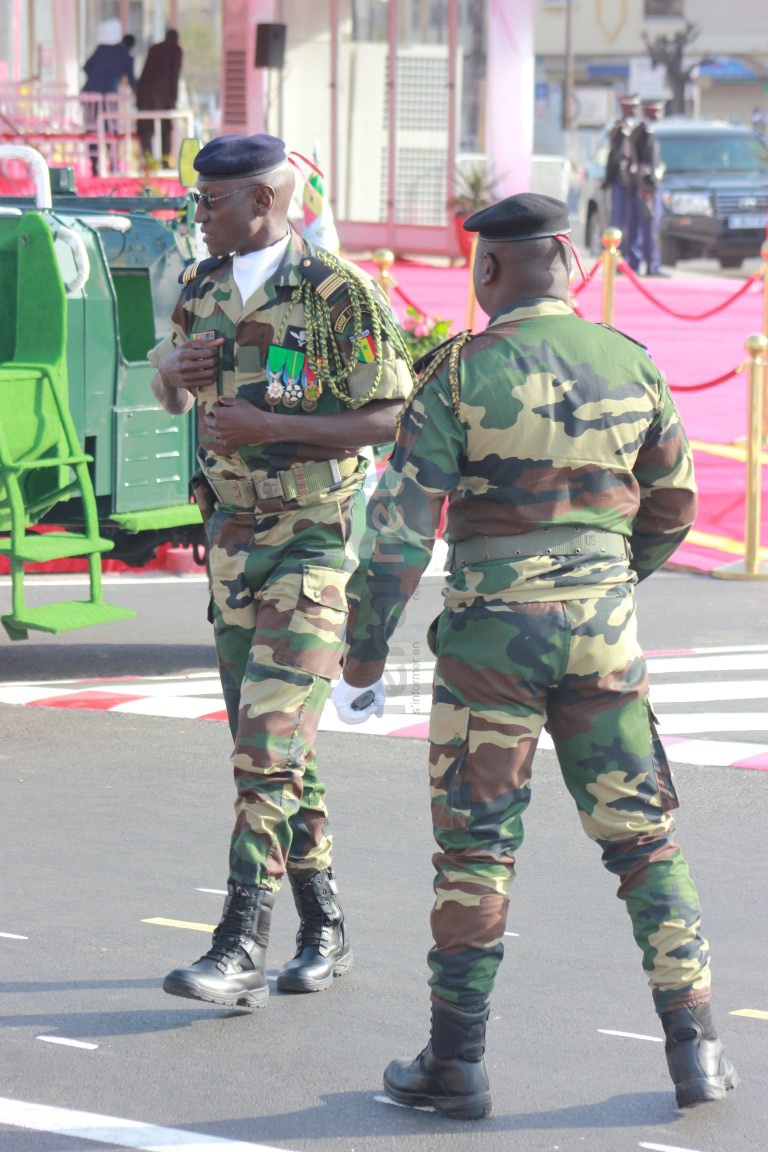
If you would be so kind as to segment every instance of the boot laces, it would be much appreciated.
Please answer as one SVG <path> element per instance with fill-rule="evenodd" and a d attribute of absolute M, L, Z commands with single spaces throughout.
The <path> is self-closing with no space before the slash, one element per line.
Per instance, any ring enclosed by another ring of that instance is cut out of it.
<path fill-rule="evenodd" d="M 314 911 L 302 918 L 297 934 L 297 944 L 298 948 L 319 947 L 331 944 L 335 925 L 329 924 L 321 912 Z"/>
<path fill-rule="evenodd" d="M 253 938 L 258 910 L 258 901 L 237 889 L 226 906 L 221 921 L 214 931 L 212 945 L 206 956 L 218 963 L 234 961 L 248 955 L 244 945 Z"/>

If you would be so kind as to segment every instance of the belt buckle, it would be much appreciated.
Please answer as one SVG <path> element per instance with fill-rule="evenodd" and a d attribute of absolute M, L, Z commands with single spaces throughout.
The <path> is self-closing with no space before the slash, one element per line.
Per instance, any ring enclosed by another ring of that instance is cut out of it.
<path fill-rule="evenodd" d="M 277 498 L 282 498 L 283 494 L 282 486 L 278 478 L 267 478 L 255 483 L 255 489 L 257 497 L 261 500 L 265 500 Z"/>
<path fill-rule="evenodd" d="M 296 462 L 289 470 L 294 480 L 298 496 L 304 496 L 309 494 L 310 488 L 304 464 L 300 462 Z"/>

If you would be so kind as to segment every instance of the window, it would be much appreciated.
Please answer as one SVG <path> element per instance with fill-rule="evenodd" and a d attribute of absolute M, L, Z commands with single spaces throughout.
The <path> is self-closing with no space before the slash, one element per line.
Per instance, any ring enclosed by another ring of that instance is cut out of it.
<path fill-rule="evenodd" d="M 680 19 L 684 17 L 684 0 L 644 0 L 644 16 L 645 20 L 672 18 Z"/>

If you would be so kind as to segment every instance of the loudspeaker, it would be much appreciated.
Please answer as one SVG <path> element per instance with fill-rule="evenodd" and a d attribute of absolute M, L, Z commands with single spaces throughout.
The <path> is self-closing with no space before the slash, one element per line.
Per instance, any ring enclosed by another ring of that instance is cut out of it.
<path fill-rule="evenodd" d="M 257 24 L 256 29 L 255 67 L 283 69 L 286 33 L 286 24 Z"/>

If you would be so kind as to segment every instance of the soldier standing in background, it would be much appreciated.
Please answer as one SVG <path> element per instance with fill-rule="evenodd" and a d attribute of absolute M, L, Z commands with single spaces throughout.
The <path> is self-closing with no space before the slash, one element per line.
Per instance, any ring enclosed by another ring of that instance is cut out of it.
<path fill-rule="evenodd" d="M 173 970 L 163 984 L 167 993 L 220 1004 L 259 1008 L 267 1002 L 266 953 L 274 897 L 287 871 L 300 919 L 296 956 L 281 969 L 276 986 L 284 992 L 310 992 L 327 988 L 353 964 L 331 862 L 332 843 L 313 741 L 332 680 L 339 676 L 347 615 L 346 587 L 362 529 L 363 446 L 392 441 L 397 411 L 414 384 L 406 349 L 386 301 L 370 279 L 341 259 L 305 243 L 287 224 L 295 174 L 281 140 L 268 135 L 224 136 L 207 143 L 194 162 L 199 175 L 195 220 L 213 257 L 186 270 L 169 337 L 152 352 L 154 394 L 167 411 L 181 415 L 197 403 L 201 474 L 193 482 L 207 531 L 215 639 L 224 696 L 234 743 L 235 823 L 230 845 L 228 894 L 211 949 L 192 966 Z"/>
<path fill-rule="evenodd" d="M 106 20 L 99 25 L 99 44 L 83 65 L 86 81 L 81 91 L 85 98 L 83 102 L 85 126 L 88 133 L 95 135 L 98 128 L 98 118 L 101 112 L 115 110 L 108 106 L 108 97 L 117 97 L 121 84 L 125 79 L 134 93 L 137 85 L 134 70 L 132 48 L 135 43 L 135 37 L 123 36 L 120 20 Z M 92 175 L 108 175 L 99 171 L 98 146 L 92 142 L 89 146 L 89 153 Z M 117 125 L 111 120 L 105 124 L 107 133 L 114 133 Z"/>
<path fill-rule="evenodd" d="M 609 148 L 605 172 L 605 177 L 602 187 L 610 192 L 610 226 L 620 229 L 623 235 L 623 249 L 628 251 L 630 239 L 628 230 L 629 218 L 629 202 L 633 194 L 633 183 L 630 171 L 631 163 L 630 136 L 637 123 L 637 113 L 641 97 L 634 95 L 625 95 L 620 98 L 621 115 L 615 122 L 609 134 Z"/>
<path fill-rule="evenodd" d="M 381 710 L 388 639 L 429 560 L 445 496 L 449 571 L 444 610 L 430 628 L 429 642 L 436 659 L 431 715 L 429 764 L 433 827 L 436 843 L 431 953 L 432 1026 L 430 1043 L 414 1061 L 392 1061 L 384 1073 L 385 1091 L 398 1103 L 468 1120 L 490 1113 L 491 1095 L 483 1057 L 490 1000 L 501 958 L 516 851 L 521 844 L 536 745 L 545 723 L 586 833 L 600 845 L 604 865 L 619 881 L 666 1038 L 667 1061 L 680 1107 L 721 1098 L 738 1080 L 711 1020 L 709 947 L 701 934 L 699 899 L 685 859 L 672 837 L 677 796 L 649 702 L 647 667 L 637 639 L 634 586 L 661 566 L 687 534 L 697 508 L 691 451 L 666 384 L 645 350 L 620 333 L 577 317 L 568 302 L 571 259 L 567 205 L 547 197 L 522 193 L 471 216 L 463 227 L 480 235 L 473 275 L 477 301 L 492 319 L 484 333 L 462 334 L 436 354 L 403 412 L 393 456 L 369 504 L 360 567 L 350 583 L 351 625 L 344 677 L 332 695 L 341 719 L 356 722 L 366 715 L 364 691 L 371 694 L 370 710 Z"/>
<path fill-rule="evenodd" d="M 150 47 L 136 88 L 137 109 L 141 111 L 171 110 L 176 108 L 183 56 L 177 31 L 169 28 L 163 41 Z M 161 144 L 163 161 L 166 167 L 171 166 L 171 155 L 172 121 L 164 118 L 161 122 Z M 151 154 L 154 125 L 153 120 L 139 119 L 138 131 L 143 155 Z"/>
<path fill-rule="evenodd" d="M 663 118 L 665 105 L 663 101 L 645 101 L 642 105 L 642 118 L 632 131 L 630 139 L 632 158 L 631 168 L 634 181 L 635 191 L 630 204 L 630 242 L 625 250 L 628 263 L 636 273 L 644 263 L 646 275 L 657 276 L 662 272 L 659 245 L 659 234 L 661 218 L 661 182 L 665 169 L 662 159 L 660 147 L 653 125 Z"/>

